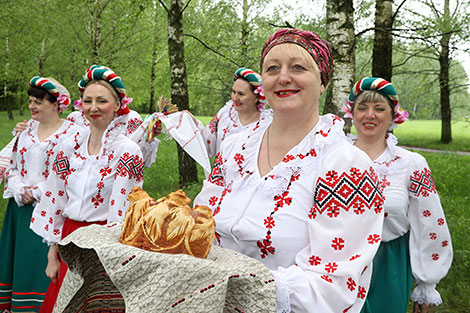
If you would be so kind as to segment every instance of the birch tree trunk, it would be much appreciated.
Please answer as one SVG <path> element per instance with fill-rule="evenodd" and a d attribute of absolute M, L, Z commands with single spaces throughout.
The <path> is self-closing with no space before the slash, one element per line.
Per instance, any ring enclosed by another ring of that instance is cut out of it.
<path fill-rule="evenodd" d="M 449 83 L 449 69 L 451 61 L 449 55 L 449 45 L 451 36 L 451 32 L 444 32 L 440 41 L 441 50 L 439 55 L 440 71 L 439 77 L 440 89 L 441 115 L 441 143 L 449 143 L 452 141 L 451 124 L 450 92 Z M 449 0 L 445 0 L 444 7 L 444 12 L 443 19 L 446 24 L 449 23 L 450 17 Z"/>
<path fill-rule="evenodd" d="M 382 77 L 388 81 L 392 81 L 392 46 L 393 40 L 391 31 L 393 24 L 393 13 L 392 8 L 393 0 L 376 0 L 375 21 L 375 33 L 372 60 L 372 77 Z"/>
<path fill-rule="evenodd" d="M 152 1 L 154 9 L 154 32 L 153 41 L 152 62 L 151 66 L 150 89 L 150 95 L 149 104 L 147 110 L 147 114 L 152 114 L 155 110 L 155 90 L 156 70 L 156 66 L 158 61 L 157 57 L 158 43 L 158 31 L 159 33 L 158 25 L 158 21 L 157 6 L 155 1 L 156 0 Z"/>
<path fill-rule="evenodd" d="M 355 31 L 353 17 L 354 9 L 352 0 L 335 0 L 333 1 L 327 1 L 327 32 L 329 40 L 332 45 L 332 53 L 334 65 L 334 69 L 327 92 L 323 114 L 330 113 L 338 115 L 342 106 L 346 101 L 355 79 Z"/>
<path fill-rule="evenodd" d="M 168 42 L 171 83 L 171 95 L 172 103 L 176 104 L 180 110 L 189 110 L 189 101 L 187 83 L 186 65 L 184 55 L 183 28 L 183 22 L 184 0 L 172 0 L 168 12 Z M 194 160 L 178 145 L 179 170 L 180 178 L 179 184 L 183 186 L 189 183 L 198 181 L 197 176 L 197 168 Z"/>
<path fill-rule="evenodd" d="M 40 76 L 43 76 L 44 78 L 44 65 L 46 57 L 45 46 L 46 40 L 44 37 L 41 42 L 41 49 L 40 53 L 39 60 L 38 68 Z"/>

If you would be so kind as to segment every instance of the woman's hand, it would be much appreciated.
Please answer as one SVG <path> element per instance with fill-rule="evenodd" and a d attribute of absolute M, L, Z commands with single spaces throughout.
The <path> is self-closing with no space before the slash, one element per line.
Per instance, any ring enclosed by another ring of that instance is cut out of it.
<path fill-rule="evenodd" d="M 35 200 L 34 196 L 33 195 L 30 190 L 32 189 L 36 189 L 39 187 L 35 186 L 25 186 L 24 189 L 24 194 L 22 194 L 22 200 L 23 204 L 27 205 L 32 204 Z"/>
<path fill-rule="evenodd" d="M 27 121 L 25 120 L 22 122 L 18 122 L 15 127 L 15 131 L 17 134 L 23 131 L 27 128 Z"/>
<path fill-rule="evenodd" d="M 53 244 L 55 245 L 50 246 L 48 254 L 48 263 L 46 269 L 46 276 L 50 279 L 51 279 L 55 284 L 59 276 L 60 268 L 60 257 L 58 251 L 57 244 Z"/>
<path fill-rule="evenodd" d="M 414 302 L 414 308 L 413 313 L 427 313 L 430 306 L 431 305 L 424 304 L 420 304 L 416 302 Z"/>
<path fill-rule="evenodd" d="M 162 125 L 160 120 L 159 120 L 153 125 L 152 132 L 152 136 L 147 138 L 147 142 L 151 142 L 157 136 L 162 132 Z"/>

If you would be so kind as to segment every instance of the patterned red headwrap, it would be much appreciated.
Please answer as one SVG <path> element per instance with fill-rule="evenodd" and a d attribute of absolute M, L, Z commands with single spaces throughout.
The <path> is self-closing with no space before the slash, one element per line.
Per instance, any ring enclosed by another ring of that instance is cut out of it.
<path fill-rule="evenodd" d="M 260 67 L 261 73 L 264 59 L 268 53 L 274 46 L 285 43 L 291 43 L 296 44 L 302 47 L 311 55 L 318 66 L 321 73 L 322 84 L 326 87 L 333 72 L 333 60 L 331 54 L 331 44 L 327 41 L 322 39 L 314 32 L 295 29 L 284 28 L 277 31 L 269 37 L 268 41 L 265 44 L 261 56 Z"/>

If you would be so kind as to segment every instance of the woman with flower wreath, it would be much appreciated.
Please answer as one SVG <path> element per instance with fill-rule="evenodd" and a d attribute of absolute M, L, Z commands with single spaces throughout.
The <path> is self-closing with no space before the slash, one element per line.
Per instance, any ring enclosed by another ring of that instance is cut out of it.
<path fill-rule="evenodd" d="M 52 312 L 63 279 L 68 268 L 60 258 L 57 247 L 58 242 L 77 228 L 96 223 L 101 224 L 114 221 L 122 222 L 128 205 L 127 196 L 134 186 L 142 186 L 144 164 L 141 151 L 137 144 L 122 134 L 122 128 L 126 126 L 127 117 L 121 102 L 126 97 L 126 90 L 122 81 L 111 69 L 98 65 L 93 65 L 87 69 L 79 84 L 83 112 L 91 125 L 78 132 L 59 146 L 52 165 L 52 170 L 46 184 L 44 193 L 33 212 L 30 227 L 49 244 L 48 263 L 45 274 L 52 280 L 40 312 Z M 113 301 L 121 296 L 118 294 L 112 295 L 106 294 L 100 301 Z M 123 302 L 118 302 L 115 312 L 124 311 Z M 105 286 L 94 286 L 101 289 L 105 292 Z"/>
<path fill-rule="evenodd" d="M 52 78 L 47 78 L 36 76 L 31 79 L 28 92 L 29 98 L 29 107 L 32 117 L 26 124 L 26 129 L 17 135 L 10 159 L 10 163 L 5 174 L 5 183 L 4 198 L 9 199 L 0 239 L 0 312 L 38 312 L 48 287 L 49 281 L 44 272 L 46 268 L 48 247 L 29 227 L 33 210 L 42 196 L 46 191 L 45 182 L 52 171 L 52 164 L 58 151 L 59 144 L 69 138 L 80 128 L 69 121 L 60 118 L 59 113 L 66 109 L 70 102 L 70 95 L 65 87 Z"/>
<path fill-rule="evenodd" d="M 381 243 L 373 264 L 373 271 L 370 290 L 362 312 L 367 313 L 406 313 L 414 278 L 416 285 L 411 297 L 414 303 L 414 312 L 426 313 L 430 305 L 438 305 L 443 302 L 435 286 L 447 273 L 452 263 L 452 254 L 451 239 L 444 214 L 428 164 L 420 154 L 408 151 L 397 146 L 398 140 L 390 131 L 408 119 L 408 113 L 400 109 L 397 92 L 391 83 L 379 77 L 367 77 L 358 81 L 351 90 L 347 104 L 343 107 L 344 117 L 352 119 L 358 137 L 351 136 L 355 146 L 366 152 L 373 162 L 379 177 L 379 186 L 385 198 L 384 207 L 385 215 Z"/>
<path fill-rule="evenodd" d="M 237 133 L 254 126 L 258 121 L 267 119 L 270 114 L 270 110 L 265 110 L 266 100 L 263 92 L 261 76 L 250 69 L 246 68 L 239 68 L 234 75 L 234 83 L 232 87 L 232 98 L 219 111 L 214 117 L 205 127 L 200 121 L 196 120 L 197 125 L 205 142 L 209 158 L 213 157 L 219 150 L 221 143 L 230 135 Z"/>
<path fill-rule="evenodd" d="M 255 126 L 241 133 L 232 135 L 223 142 L 216 157 L 213 170 L 195 201 L 195 205 L 208 205 L 212 210 L 216 225 L 216 242 L 222 247 L 234 250 L 261 261 L 271 270 L 276 282 L 278 312 L 360 312 L 369 287 L 372 260 L 379 246 L 383 220 L 382 197 L 378 189 L 377 178 L 371 161 L 363 151 L 349 144 L 343 132 L 343 120 L 331 114 L 319 116 L 319 100 L 327 85 L 332 73 L 331 45 L 313 32 L 294 29 L 281 29 L 270 36 L 262 51 L 260 66 L 264 92 L 273 112 L 271 119 L 263 123 L 257 122 Z"/>

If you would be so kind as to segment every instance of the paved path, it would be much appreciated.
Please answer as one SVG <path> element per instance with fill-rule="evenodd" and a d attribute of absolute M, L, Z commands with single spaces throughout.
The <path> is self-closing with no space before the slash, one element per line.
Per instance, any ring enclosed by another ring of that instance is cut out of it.
<path fill-rule="evenodd" d="M 417 147 L 409 146 L 400 146 L 408 150 L 412 150 L 419 151 L 437 153 L 454 153 L 459 155 L 463 155 L 470 156 L 470 152 L 462 151 L 454 151 L 444 150 L 430 149 Z"/>

